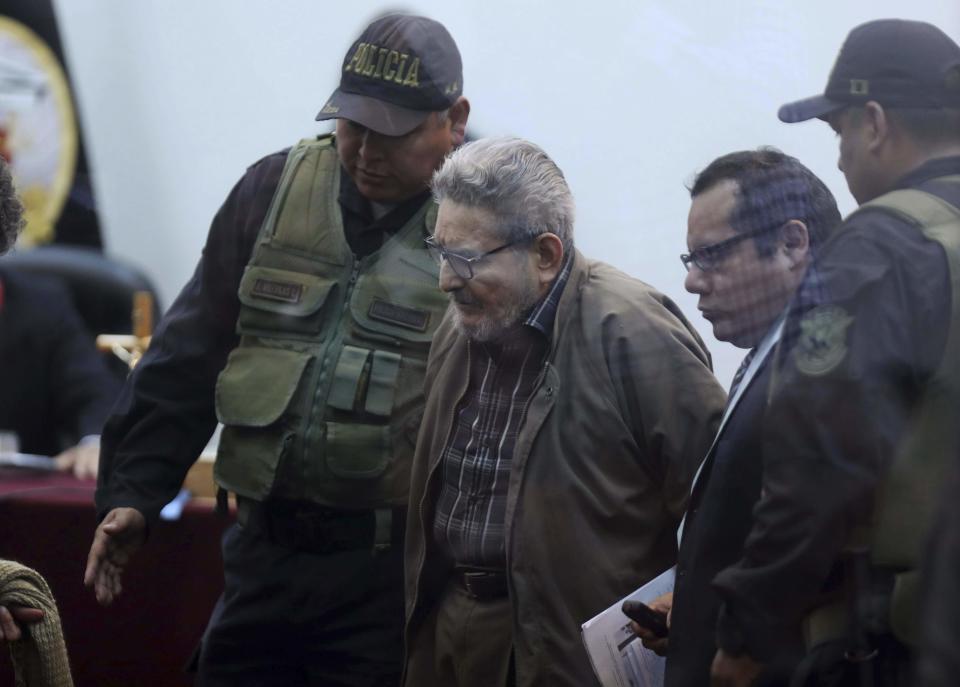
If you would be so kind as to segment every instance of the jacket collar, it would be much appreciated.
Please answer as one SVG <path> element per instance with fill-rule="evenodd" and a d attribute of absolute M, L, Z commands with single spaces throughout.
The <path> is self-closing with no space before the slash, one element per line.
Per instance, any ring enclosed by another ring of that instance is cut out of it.
<path fill-rule="evenodd" d="M 937 177 L 960 174 L 960 156 L 949 156 L 929 160 L 906 174 L 898 180 L 894 187 L 896 189 L 912 188 Z"/>
<path fill-rule="evenodd" d="M 580 292 L 589 277 L 589 261 L 575 248 L 571 256 L 568 275 L 558 302 L 550 336 L 550 351 L 547 358 L 552 358 L 563 329 L 570 322 L 570 314 L 580 296 Z"/>
<path fill-rule="evenodd" d="M 546 294 L 539 300 L 525 320 L 523 324 L 539 331 L 551 340 L 558 308 L 571 272 L 574 254 L 568 254 L 565 258 L 560 271 Z"/>

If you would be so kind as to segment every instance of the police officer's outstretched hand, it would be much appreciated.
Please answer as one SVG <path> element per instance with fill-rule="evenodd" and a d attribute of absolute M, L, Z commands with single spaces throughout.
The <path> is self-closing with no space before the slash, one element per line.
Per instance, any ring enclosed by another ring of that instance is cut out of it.
<path fill-rule="evenodd" d="M 121 577 L 130 559 L 143 543 L 146 535 L 146 519 L 137 509 L 123 507 L 111 510 L 97 528 L 89 553 L 84 578 L 84 585 L 93 588 L 97 601 L 104 606 L 111 604 L 120 594 L 122 590 Z"/>

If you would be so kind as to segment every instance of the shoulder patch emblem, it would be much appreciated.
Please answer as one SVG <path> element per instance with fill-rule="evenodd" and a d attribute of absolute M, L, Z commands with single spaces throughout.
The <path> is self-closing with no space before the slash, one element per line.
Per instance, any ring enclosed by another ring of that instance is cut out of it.
<path fill-rule="evenodd" d="M 801 330 L 794 356 L 797 368 L 801 373 L 812 376 L 820 376 L 832 371 L 847 355 L 846 332 L 854 318 L 839 306 L 829 305 L 817 307 L 804 316 L 800 323 Z"/>

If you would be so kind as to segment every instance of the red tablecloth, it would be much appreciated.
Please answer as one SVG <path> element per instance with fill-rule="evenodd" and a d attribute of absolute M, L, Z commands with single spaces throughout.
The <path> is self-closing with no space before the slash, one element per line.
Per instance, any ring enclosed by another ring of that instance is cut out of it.
<path fill-rule="evenodd" d="M 4 471 L 0 473 L 0 558 L 15 560 L 39 571 L 47 580 L 58 603 L 76 686 L 81 687 L 167 687 L 193 684 L 183 670 L 203 632 L 207 620 L 222 588 L 222 567 L 219 542 L 228 520 L 215 514 L 210 502 L 188 504 L 179 521 L 159 523 L 124 575 L 122 597 L 109 608 L 100 607 L 82 581 L 86 558 L 96 522 L 93 503 L 94 483 L 62 475 L 41 475 Z M 13 686 L 13 674 L 8 652 L 0 649 L 0 687 Z"/>

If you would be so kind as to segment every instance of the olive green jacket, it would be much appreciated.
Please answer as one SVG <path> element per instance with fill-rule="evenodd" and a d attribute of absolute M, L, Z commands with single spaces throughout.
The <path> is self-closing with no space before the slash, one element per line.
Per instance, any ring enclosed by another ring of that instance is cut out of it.
<path fill-rule="evenodd" d="M 602 263 L 590 261 L 577 252 L 571 274 L 560 301 L 545 367 L 515 447 L 506 513 L 508 585 L 512 606 L 517 685 L 553 687 L 597 684 L 580 636 L 581 624 L 674 563 L 676 552 L 676 528 L 687 502 L 690 482 L 714 435 L 725 403 L 725 393 L 712 375 L 706 347 L 673 302 L 650 287 Z M 468 340 L 456 331 L 449 312 L 436 333 L 429 358 L 425 387 L 427 402 L 414 459 L 406 547 L 407 687 L 439 687 L 442 683 L 433 675 L 432 608 L 450 572 L 432 539 L 433 512 L 441 485 L 440 458 L 460 399 L 468 386 Z"/>

